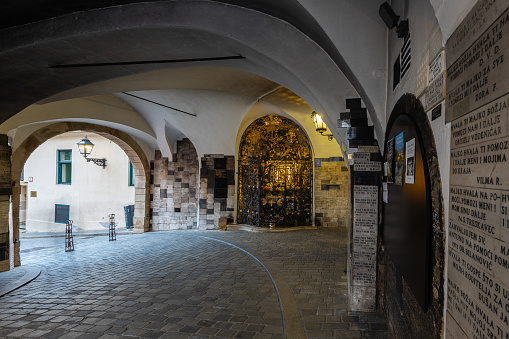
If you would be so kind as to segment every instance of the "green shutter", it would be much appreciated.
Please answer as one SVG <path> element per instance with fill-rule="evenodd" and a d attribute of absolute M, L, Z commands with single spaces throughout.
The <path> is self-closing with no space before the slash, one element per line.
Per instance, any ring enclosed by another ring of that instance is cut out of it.
<path fill-rule="evenodd" d="M 71 184 L 72 164 L 72 150 L 57 150 L 58 154 L 57 173 L 58 184 Z"/>

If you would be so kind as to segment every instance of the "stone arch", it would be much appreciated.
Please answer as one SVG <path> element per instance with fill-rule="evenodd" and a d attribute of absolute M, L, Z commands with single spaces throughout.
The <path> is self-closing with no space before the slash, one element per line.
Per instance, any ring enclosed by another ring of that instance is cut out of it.
<path fill-rule="evenodd" d="M 158 1 L 126 4 L 62 15 L 54 18 L 3 30 L 0 34 L 0 39 L 4 42 L 1 54 L 7 56 L 21 50 L 43 56 L 37 65 L 24 65 L 25 69 L 19 75 L 20 80 L 25 73 L 29 80 L 32 74 L 38 74 L 43 81 L 37 83 L 42 85 L 29 92 L 25 91 L 25 80 L 11 84 L 9 94 L 22 89 L 25 96 L 4 97 L 0 93 L 0 111 L 7 117 L 34 103 L 84 85 L 137 73 L 171 67 L 161 64 L 115 68 L 111 73 L 89 68 L 75 68 L 66 75 L 54 76 L 58 69 L 46 67 L 56 62 L 55 58 L 44 51 L 57 49 L 64 40 L 68 46 L 83 39 L 113 41 L 118 44 L 116 50 L 131 50 L 132 40 L 121 38 L 122 34 L 136 32 L 160 35 L 179 30 L 202 36 L 203 40 L 217 39 L 219 45 L 231 46 L 233 50 L 246 57 L 245 61 L 235 60 L 209 64 L 242 69 L 263 76 L 290 89 L 301 96 L 313 107 L 321 107 L 324 112 L 336 112 L 339 107 L 344 107 L 344 97 L 357 97 L 359 93 L 366 105 L 378 135 L 382 135 L 382 127 L 374 105 L 357 78 L 338 52 L 333 58 L 317 42 L 289 23 L 267 14 L 243 7 L 210 1 Z M 62 49 L 57 60 L 65 64 L 79 63 L 81 51 L 78 46 L 76 50 Z M 147 49 L 164 54 L 164 44 L 157 43 L 157 39 L 144 39 L 143 44 Z M 111 54 L 111 44 L 103 43 L 92 48 L 95 55 Z M 325 114 L 323 118 L 329 126 L 335 125 L 334 116 Z M 130 91 L 126 83 L 120 85 L 114 92 Z M 309 56 L 313 56 L 313 63 L 322 66 L 309 71 L 310 61 Z M 244 29 L 247 24 L 256 24 L 257 30 Z M 337 96 L 337 88 L 341 88 L 344 96 Z M 331 130 L 338 138 L 340 131 Z"/>
<path fill-rule="evenodd" d="M 383 240 L 383 249 L 380 253 L 379 259 L 384 270 L 379 272 L 384 275 L 383 279 L 385 286 L 379 286 L 382 290 L 381 295 L 385 295 L 385 299 L 378 300 L 388 312 L 388 317 L 393 324 L 398 324 L 395 330 L 402 333 L 411 332 L 415 333 L 417 328 L 428 333 L 433 333 L 433 339 L 442 337 L 444 301 L 445 240 L 445 225 L 442 188 L 437 150 L 433 133 L 428 117 L 420 100 L 416 98 L 414 94 L 407 93 L 400 98 L 394 107 L 388 120 L 384 146 L 390 140 L 393 127 L 403 116 L 418 132 L 417 136 L 424 168 L 426 184 L 426 206 L 419 206 L 426 209 L 426 217 L 429 231 L 427 235 L 427 246 L 429 253 L 426 266 L 429 274 L 428 285 L 427 306 L 423 308 L 418 302 L 409 285 L 401 278 L 402 274 L 387 251 L 386 239 Z M 405 300 L 404 304 L 397 306 L 397 299 Z M 413 328 L 403 328 L 404 324 L 412 324 Z M 401 321 L 400 317 L 413 317 L 405 320 Z M 382 228 L 386 228 L 387 221 L 385 219 Z M 387 155 L 387 147 L 385 147 L 384 160 Z M 389 196 L 389 204 L 391 201 L 391 196 Z M 419 218 L 415 214 L 413 218 Z M 383 209 L 387 210 L 385 204 Z"/>
<path fill-rule="evenodd" d="M 13 187 L 11 200 L 12 206 L 13 233 L 15 238 L 19 239 L 19 204 L 21 189 L 19 181 L 23 167 L 29 156 L 41 145 L 46 141 L 51 138 L 64 133 L 74 131 L 82 131 L 95 133 L 117 144 L 126 154 L 133 165 L 136 179 L 135 182 L 135 201 L 134 232 L 141 233 L 149 230 L 149 219 L 150 203 L 149 199 L 150 189 L 150 164 L 144 152 L 137 142 L 127 133 L 108 127 L 94 124 L 77 122 L 60 122 L 43 127 L 36 131 L 26 138 L 16 150 L 12 153 L 11 172 Z M 20 266 L 19 242 L 14 250 L 15 266 Z"/>

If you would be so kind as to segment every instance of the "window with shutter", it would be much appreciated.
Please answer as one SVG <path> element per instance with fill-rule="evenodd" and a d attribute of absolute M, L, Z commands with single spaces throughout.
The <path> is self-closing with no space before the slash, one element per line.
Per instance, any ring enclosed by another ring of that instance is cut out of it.
<path fill-rule="evenodd" d="M 67 222 L 69 219 L 69 212 L 70 206 L 68 205 L 55 204 L 55 222 L 58 223 L 67 223 Z"/>
<path fill-rule="evenodd" d="M 58 179 L 58 184 L 71 184 L 72 161 L 72 150 L 58 150 L 58 161 L 57 165 Z"/>

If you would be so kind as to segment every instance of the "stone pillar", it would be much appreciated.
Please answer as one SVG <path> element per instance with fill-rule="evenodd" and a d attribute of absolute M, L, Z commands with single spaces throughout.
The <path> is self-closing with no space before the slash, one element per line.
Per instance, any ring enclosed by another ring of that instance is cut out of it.
<path fill-rule="evenodd" d="M 378 211 L 379 203 L 379 193 L 381 166 L 379 150 L 378 146 L 358 146 L 358 152 L 354 153 L 354 162 L 352 174 L 353 209 L 353 225 L 350 236 L 352 240 L 351 252 L 350 283 L 350 308 L 355 311 L 375 311 L 376 305 L 377 238 L 378 234 L 379 215 Z"/>
<path fill-rule="evenodd" d="M 10 226 L 11 224 L 9 219 L 10 199 L 12 193 L 11 178 L 11 148 L 8 144 L 8 140 L 7 135 L 0 135 L 0 271 L 8 271 L 11 267 L 11 258 L 14 258 L 13 263 L 19 265 L 19 243 L 13 244 L 10 238 L 19 239 L 19 229 L 14 230 L 14 233 Z"/>

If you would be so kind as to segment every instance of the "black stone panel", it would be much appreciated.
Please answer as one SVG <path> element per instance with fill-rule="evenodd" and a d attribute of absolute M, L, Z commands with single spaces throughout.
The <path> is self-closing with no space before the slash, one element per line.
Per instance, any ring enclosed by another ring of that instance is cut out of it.
<path fill-rule="evenodd" d="M 228 190 L 223 188 L 218 188 L 214 189 L 214 197 L 217 198 L 227 198 L 227 196 Z"/>
<path fill-rule="evenodd" d="M 214 169 L 226 169 L 226 166 L 227 162 L 226 158 L 214 158 Z"/>
<path fill-rule="evenodd" d="M 363 126 L 359 127 L 349 127 L 347 130 L 347 139 L 350 140 L 354 139 L 361 140 L 373 140 L 374 138 L 374 126 Z"/>
<path fill-rule="evenodd" d="M 347 98 L 346 101 L 346 109 L 352 109 L 361 108 L 361 99 L 359 98 Z"/>
<path fill-rule="evenodd" d="M 199 199 L 199 205 L 200 209 L 206 209 L 207 207 L 207 199 Z"/>
<path fill-rule="evenodd" d="M 228 181 L 227 178 L 217 178 L 216 176 L 215 181 L 215 188 L 218 189 L 226 189 L 228 185 Z"/>
<path fill-rule="evenodd" d="M 227 170 L 227 175 L 228 183 L 226 184 L 231 185 L 235 185 L 235 170 Z"/>

